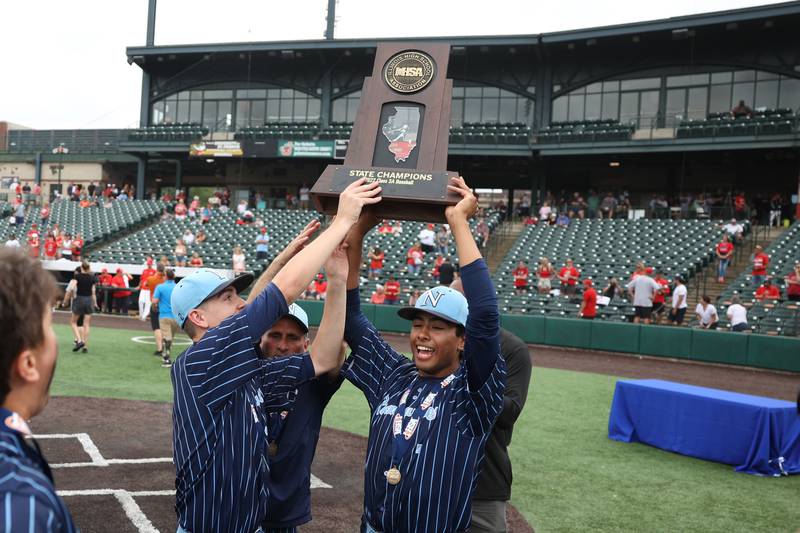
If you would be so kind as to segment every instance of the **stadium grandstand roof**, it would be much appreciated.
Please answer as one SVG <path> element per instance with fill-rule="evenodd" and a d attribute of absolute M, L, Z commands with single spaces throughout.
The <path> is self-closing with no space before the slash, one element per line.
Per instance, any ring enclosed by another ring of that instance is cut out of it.
<path fill-rule="evenodd" d="M 649 21 L 582 29 L 525 35 L 491 36 L 431 37 L 414 37 L 410 38 L 392 37 L 392 41 L 447 41 L 453 46 L 515 46 L 566 43 L 593 39 L 664 32 L 689 31 L 696 28 L 714 26 L 730 27 L 734 24 L 769 20 L 776 17 L 800 16 L 800 0 L 754 7 L 696 14 Z M 363 39 L 306 40 L 296 41 L 252 42 L 151 46 L 130 46 L 126 51 L 129 63 L 136 63 L 142 67 L 148 56 L 156 56 L 184 54 L 239 53 L 244 51 L 262 52 L 289 50 L 338 49 L 366 49 L 375 48 L 381 39 Z"/>

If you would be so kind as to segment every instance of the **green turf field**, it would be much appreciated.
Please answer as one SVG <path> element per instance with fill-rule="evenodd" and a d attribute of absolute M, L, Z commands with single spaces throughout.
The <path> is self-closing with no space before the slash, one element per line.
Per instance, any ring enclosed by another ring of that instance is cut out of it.
<path fill-rule="evenodd" d="M 776 479 L 734 473 L 732 467 L 692 459 L 642 445 L 618 443 L 606 437 L 608 413 L 616 379 L 610 376 L 536 368 L 528 404 L 516 426 L 511 452 L 515 475 L 512 502 L 539 532 L 562 531 L 605 531 L 790 532 L 800 527 L 800 476 Z M 58 366 L 52 389 L 54 395 L 108 396 L 117 398 L 171 401 L 169 371 L 160 367 L 158 358 L 151 355 L 154 345 L 136 344 L 129 339 L 143 332 L 95 329 L 88 354 L 74 354 L 70 351 L 71 335 L 67 326 L 55 326 L 61 344 Z M 366 435 L 368 430 L 368 409 L 360 392 L 346 382 L 325 412 L 324 425 Z"/>

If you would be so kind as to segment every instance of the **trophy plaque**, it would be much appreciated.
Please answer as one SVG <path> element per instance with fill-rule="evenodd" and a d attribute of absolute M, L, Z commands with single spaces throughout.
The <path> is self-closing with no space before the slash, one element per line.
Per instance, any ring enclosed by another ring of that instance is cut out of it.
<path fill-rule="evenodd" d="M 448 152 L 452 80 L 446 78 L 450 46 L 442 43 L 380 43 L 377 48 L 372 76 L 365 78 L 360 102 L 343 165 L 329 165 L 311 189 L 312 199 L 317 210 L 327 214 L 336 214 L 339 193 L 352 182 L 363 177 L 370 181 L 380 181 L 382 201 L 373 207 L 380 218 L 441 222 L 445 221 L 444 208 L 460 201 L 460 196 L 447 190 L 449 179 L 459 173 L 446 171 Z"/>

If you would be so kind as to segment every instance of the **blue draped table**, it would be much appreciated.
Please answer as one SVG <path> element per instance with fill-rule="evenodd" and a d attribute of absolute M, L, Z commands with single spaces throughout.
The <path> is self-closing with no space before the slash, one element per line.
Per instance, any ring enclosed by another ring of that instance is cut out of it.
<path fill-rule="evenodd" d="M 640 442 L 666 450 L 697 458 L 733 465 L 738 472 L 769 476 L 800 473 L 800 420 L 795 403 L 786 401 L 658 380 L 629 380 L 617 382 L 609 419 L 609 438 L 624 442 Z"/>

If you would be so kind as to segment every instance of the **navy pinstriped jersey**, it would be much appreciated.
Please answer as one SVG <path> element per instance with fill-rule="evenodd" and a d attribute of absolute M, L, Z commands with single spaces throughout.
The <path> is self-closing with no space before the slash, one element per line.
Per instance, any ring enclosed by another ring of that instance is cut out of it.
<path fill-rule="evenodd" d="M 374 529 L 388 533 L 445 533 L 467 530 L 471 519 L 471 501 L 482 459 L 484 447 L 494 422 L 502 408 L 505 383 L 505 364 L 499 353 L 499 317 L 495 293 L 485 263 L 481 259 L 462 268 L 462 281 L 469 304 L 464 360 L 456 372 L 454 381 L 439 393 L 432 406 L 426 410 L 412 439 L 410 451 L 399 463 L 402 480 L 395 486 L 388 484 L 385 473 L 391 466 L 392 442 L 392 421 L 403 392 L 412 385 L 412 391 L 407 403 L 407 410 L 418 406 L 442 378 L 421 378 L 413 363 L 390 347 L 360 311 L 358 290 L 349 290 L 345 336 L 353 351 L 345 363 L 342 374 L 365 394 L 371 410 L 371 421 L 365 471 L 363 530 L 367 521 Z"/>
<path fill-rule="evenodd" d="M 267 519 L 263 525 L 264 533 L 293 533 L 298 526 L 311 521 L 311 494 L 310 487 L 311 467 L 319 438 L 323 412 L 334 393 L 340 388 L 342 381 L 341 377 L 331 381 L 325 375 L 299 386 L 296 397 L 278 440 L 278 454 L 270 459 L 269 497 Z"/>
<path fill-rule="evenodd" d="M 176 507 L 179 525 L 190 532 L 254 532 L 266 517 L 268 496 L 267 428 L 264 410 L 281 409 L 291 404 L 295 389 L 314 375 L 313 365 L 307 354 L 269 359 L 260 359 L 256 344 L 273 323 L 288 311 L 286 301 L 275 285 L 270 285 L 241 312 L 225 320 L 179 357 L 171 369 L 174 391 L 173 430 L 174 461 L 176 468 Z"/>
<path fill-rule="evenodd" d="M 46 461 L 37 450 L 24 441 L 23 434 L 9 427 L 6 422 L 14 414 L 7 410 L 0 408 L 0 475 L 0 531 L 39 533 L 71 533 L 77 530 L 63 501 L 57 496 Z"/>

